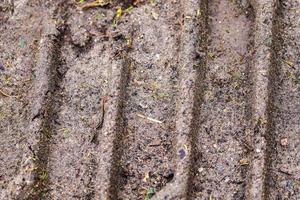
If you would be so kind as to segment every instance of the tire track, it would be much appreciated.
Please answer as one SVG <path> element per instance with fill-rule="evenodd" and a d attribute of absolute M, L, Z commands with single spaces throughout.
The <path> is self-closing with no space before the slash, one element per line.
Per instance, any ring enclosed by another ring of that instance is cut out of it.
<path fill-rule="evenodd" d="M 252 133 L 252 141 L 254 150 L 253 152 L 249 177 L 249 181 L 247 185 L 246 199 L 266 199 L 266 178 L 269 162 L 269 158 L 272 145 L 272 120 L 271 116 L 272 108 L 272 87 L 271 83 L 275 81 L 274 76 L 274 67 L 272 64 L 272 48 L 274 44 L 273 35 L 274 37 L 273 28 L 277 2 L 274 0 L 263 1 L 258 1 L 255 5 L 255 12 L 256 12 L 254 36 L 254 62 L 252 63 L 253 67 L 253 86 L 252 119 L 251 125 Z"/>
<path fill-rule="evenodd" d="M 205 74 L 205 64 L 207 35 L 207 29 L 206 24 L 207 20 L 206 16 L 207 12 L 207 1 L 191 0 L 189 1 L 181 1 L 182 19 L 182 23 L 180 39 L 179 60 L 179 90 L 177 102 L 176 125 L 176 133 L 175 160 L 176 164 L 174 180 L 157 193 L 152 199 L 187 199 L 191 191 L 191 175 L 193 168 L 193 161 L 197 156 L 197 152 L 195 148 L 195 137 L 198 125 L 196 121 L 198 110 L 202 101 L 203 92 L 202 81 Z"/>
<path fill-rule="evenodd" d="M 267 185 L 268 197 L 270 199 L 300 199 L 300 170 L 299 166 L 300 164 L 299 123 L 300 104 L 299 77 L 300 72 L 299 69 L 299 52 L 300 42 L 295 38 L 299 38 L 300 34 L 300 20 L 300 5 L 299 1 L 292 1 L 280 2 L 276 33 L 281 35 L 277 35 L 277 42 L 275 50 L 277 50 L 276 63 L 276 84 L 274 87 L 275 94 L 274 99 L 273 125 L 274 123 L 273 132 L 274 136 L 273 145 L 273 150 L 268 174 L 270 177 Z"/>
<path fill-rule="evenodd" d="M 174 177 L 174 169 L 172 161 L 172 155 L 173 151 L 172 147 L 174 127 L 175 105 L 175 97 L 177 93 L 176 82 L 177 84 L 177 49 L 178 37 L 175 31 L 179 25 L 178 14 L 177 9 L 178 5 L 174 2 L 170 1 L 158 2 L 152 5 L 148 4 L 139 7 L 132 11 L 128 20 L 132 23 L 132 45 L 131 50 L 128 56 L 132 61 L 126 99 L 124 110 L 124 138 L 123 147 L 124 151 L 121 161 L 121 189 L 119 192 L 119 199 L 142 199 L 147 198 L 149 191 L 159 190 Z M 143 15 L 146 9 L 149 15 Z"/>
<path fill-rule="evenodd" d="M 179 123 L 177 128 L 179 133 L 177 148 L 178 152 L 177 169 L 174 182 L 170 184 L 157 195 L 152 198 L 181 199 L 192 198 L 196 199 L 207 198 L 223 198 L 227 199 L 244 198 L 245 188 L 245 173 L 246 167 L 239 165 L 248 165 L 247 153 L 250 149 L 249 145 L 244 141 L 251 130 L 247 129 L 250 122 L 250 116 L 247 114 L 250 102 L 247 101 L 251 88 L 247 87 L 246 83 L 249 76 L 248 64 L 250 60 L 252 19 L 241 11 L 238 6 L 230 2 L 221 1 L 208 2 L 209 14 L 215 13 L 208 25 L 210 30 L 209 43 L 207 55 L 207 75 L 204 75 L 204 68 L 201 68 L 200 75 L 192 71 L 186 70 L 187 74 L 183 73 L 183 79 L 186 80 L 186 77 L 193 76 L 195 82 L 191 90 L 185 91 L 185 86 L 181 86 L 183 94 L 183 102 L 182 113 L 188 115 L 179 115 L 179 121 L 185 119 L 184 123 Z M 197 13 L 197 8 L 205 9 L 205 3 L 193 2 L 185 3 L 186 11 L 193 13 Z M 189 169 L 194 161 L 196 164 L 195 171 L 196 175 L 192 183 L 193 179 L 189 178 Z M 192 98 L 185 98 L 190 91 L 196 96 L 196 100 Z M 217 164 L 221 167 L 226 166 L 220 173 L 215 168 Z M 186 23 L 186 26 L 195 28 L 195 23 Z M 196 41 L 191 39 L 189 34 L 182 35 L 190 41 Z M 194 185 L 191 196 L 189 191 L 191 183 Z M 237 25 L 244 27 L 242 31 L 236 30 Z M 223 108 L 222 111 L 215 110 L 212 108 Z M 187 105 L 194 105 L 194 107 L 187 109 Z M 223 128 L 219 127 L 218 123 L 224 125 Z M 199 81 L 205 77 L 205 82 Z M 190 100 L 197 103 L 196 104 L 189 102 Z M 212 128 L 216 122 L 215 130 Z M 186 60 L 193 60 L 192 57 Z M 235 149 L 230 147 L 235 145 Z M 235 151 L 240 148 L 239 152 Z M 201 152 L 200 156 L 197 152 Z"/>
<path fill-rule="evenodd" d="M 147 3 L 142 1 L 115 2 L 106 6 L 89 9 L 82 12 L 77 10 L 73 1 L 50 1 L 17 0 L 12 3 L 0 5 L 0 51 L 0 88 L 2 95 L 0 101 L 0 149 L 0 199 L 183 199 L 299 199 L 300 188 L 299 165 L 299 107 L 299 33 L 300 5 L 297 0 L 279 1 L 275 0 L 251 1 L 252 9 L 245 1 L 217 0 L 159 1 Z M 4 6 L 15 6 L 3 11 Z M 128 7 L 132 3 L 135 7 Z"/>
<path fill-rule="evenodd" d="M 197 141 L 196 146 L 201 155 L 196 160 L 195 164 L 197 167 L 195 172 L 193 196 L 194 199 L 243 199 L 245 190 L 245 174 L 249 162 L 247 144 L 248 125 L 250 121 L 249 110 L 249 95 L 250 89 L 248 85 L 249 77 L 249 62 L 251 59 L 251 34 L 253 23 L 252 18 L 248 11 L 244 11 L 236 4 L 230 1 L 219 1 L 217 0 L 208 2 L 209 18 L 208 26 L 210 30 L 207 57 L 207 73 L 203 87 L 205 88 L 203 101 L 198 119 L 199 127 L 197 133 Z"/>
<path fill-rule="evenodd" d="M 102 134 L 99 140 L 100 145 L 97 148 L 97 156 L 98 162 L 99 167 L 97 171 L 95 185 L 95 199 L 117 199 L 118 191 L 120 187 L 119 177 L 121 161 L 120 161 L 123 150 L 124 127 L 123 126 L 124 122 L 122 116 L 123 118 L 123 107 L 125 95 L 125 89 L 128 83 L 128 70 L 131 65 L 131 61 L 126 58 L 120 60 L 112 63 L 112 78 L 111 84 L 114 86 L 110 88 L 111 90 L 109 97 L 108 104 L 110 106 L 107 110 L 107 114 L 104 120 L 104 124 L 102 130 Z"/>
<path fill-rule="evenodd" d="M 123 47 L 124 41 L 115 39 L 119 37 L 118 31 L 113 32 L 111 28 L 103 28 L 103 26 L 108 26 L 108 21 L 113 19 L 113 10 L 106 10 L 107 17 L 101 20 L 92 17 L 95 15 L 93 11 L 88 11 L 84 13 L 79 13 L 76 9 L 70 8 L 67 13 L 73 16 L 65 23 L 69 25 L 62 49 L 62 57 L 65 62 L 62 68 L 64 77 L 59 90 L 59 98 L 56 99 L 56 110 L 57 110 L 54 127 L 55 133 L 51 147 L 52 149 L 48 166 L 49 176 L 50 177 L 48 199 L 116 199 L 116 193 L 114 187 L 119 186 L 115 179 L 118 168 L 119 145 L 119 141 L 122 141 L 122 127 L 123 125 L 121 117 L 122 112 L 123 92 L 126 85 L 127 70 L 130 65 Z M 86 23 L 86 19 L 91 19 L 91 23 Z"/>
<path fill-rule="evenodd" d="M 35 79 L 32 97 L 31 119 L 32 121 L 29 128 L 30 132 L 34 133 L 35 137 L 29 140 L 29 149 L 31 152 L 35 165 L 33 169 L 35 179 L 31 189 L 29 191 L 30 195 L 27 199 L 32 199 L 43 198 L 48 188 L 48 173 L 47 168 L 50 152 L 50 146 L 53 133 L 54 101 L 54 97 L 58 86 L 60 82 L 60 77 L 57 71 L 60 64 L 60 40 L 61 34 L 54 26 L 51 30 L 47 30 L 45 34 L 44 34 L 40 43 L 39 52 L 39 56 L 37 66 L 35 73 Z"/>
<path fill-rule="evenodd" d="M 40 68 L 42 61 L 46 68 L 51 68 L 50 64 L 46 62 L 52 58 L 45 58 L 45 55 L 52 55 L 52 51 L 46 47 L 44 43 L 38 44 L 39 39 L 50 41 L 46 38 L 51 34 L 47 30 L 43 31 L 43 25 L 41 22 L 41 16 L 44 16 L 44 21 L 49 23 L 47 16 L 48 13 L 44 13 L 43 6 L 38 5 L 32 6 L 20 1 L 16 1 L 17 4 L 28 12 L 18 13 L 14 13 L 1 28 L 3 32 L 1 36 L 1 53 L 2 70 L 1 75 L 1 84 L 5 90 L 11 91 L 7 101 L 1 99 L 1 111 L 2 115 L 1 124 L 1 191 L 0 199 L 23 199 L 27 198 L 31 191 L 37 175 L 35 169 L 37 166 L 35 161 L 36 157 L 33 154 L 33 146 L 38 149 L 38 138 L 41 133 L 38 129 L 41 128 L 41 123 L 35 124 L 31 121 L 33 117 L 31 112 L 32 104 L 32 98 L 38 89 L 31 92 L 31 89 L 36 86 L 32 75 L 34 66 Z M 36 52 L 39 46 L 47 52 L 38 57 Z M 30 20 L 34 23 L 21 25 L 20 22 Z M 32 131 L 33 127 L 37 132 Z M 34 10 L 34 14 L 29 14 Z M 36 62 L 36 56 L 38 61 Z"/>
<path fill-rule="evenodd" d="M 54 143 L 49 165 L 49 170 L 51 190 L 50 195 L 51 199 L 89 199 L 96 195 L 96 199 L 109 199 L 110 180 L 115 166 L 113 166 L 115 153 L 113 152 L 116 147 L 115 142 L 117 135 L 119 135 L 119 127 L 121 123 L 119 122 L 120 112 L 120 102 L 122 94 L 122 81 L 124 74 L 121 69 L 128 66 L 121 62 L 111 62 L 114 57 L 104 50 L 105 45 L 100 44 L 96 46 L 80 60 L 67 59 L 66 65 L 70 67 L 66 73 L 65 78 L 62 84 L 62 93 L 64 94 L 62 98 L 55 128 L 57 132 L 54 138 Z M 99 130 L 95 128 L 101 119 L 100 107 L 102 106 L 100 100 L 105 97 L 109 98 L 105 105 L 105 114 L 103 128 Z M 96 145 L 93 141 L 93 134 L 98 134 Z M 96 57 L 91 55 L 100 53 L 101 57 Z M 93 76 L 86 74 L 92 71 Z M 89 62 L 89 65 L 85 65 L 84 62 Z"/>

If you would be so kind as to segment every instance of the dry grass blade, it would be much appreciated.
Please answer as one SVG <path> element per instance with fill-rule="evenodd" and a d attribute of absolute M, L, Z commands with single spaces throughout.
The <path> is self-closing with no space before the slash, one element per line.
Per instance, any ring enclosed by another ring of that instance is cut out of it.
<path fill-rule="evenodd" d="M 141 114 L 137 114 L 138 117 L 149 120 L 149 121 L 161 124 L 164 122 L 148 117 Z"/>
<path fill-rule="evenodd" d="M 90 8 L 99 7 L 105 6 L 111 3 L 110 2 L 109 0 L 97 0 L 95 1 L 90 3 L 86 3 L 78 8 L 81 10 L 86 10 Z"/>
<path fill-rule="evenodd" d="M 12 96 L 8 94 L 1 89 L 0 90 L 0 94 L 3 96 L 7 97 L 11 97 Z"/>

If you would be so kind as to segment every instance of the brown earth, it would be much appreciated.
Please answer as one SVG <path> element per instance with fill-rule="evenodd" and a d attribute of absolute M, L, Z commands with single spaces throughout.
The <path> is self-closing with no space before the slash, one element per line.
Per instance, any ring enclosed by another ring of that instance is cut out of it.
<path fill-rule="evenodd" d="M 148 0 L 114 1 L 99 0 L 97 6 L 86 8 L 93 1 L 57 0 L 0 0 L 0 200 L 71 199 L 89 200 L 96 199 L 139 199 L 144 200 L 155 199 L 203 199 L 300 200 L 300 93 L 300 2 L 296 0 L 239 0 Z"/>

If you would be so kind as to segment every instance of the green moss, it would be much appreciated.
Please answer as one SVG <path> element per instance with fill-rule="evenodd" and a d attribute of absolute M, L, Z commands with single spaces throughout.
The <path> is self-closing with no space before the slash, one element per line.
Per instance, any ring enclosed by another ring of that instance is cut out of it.
<path fill-rule="evenodd" d="M 145 196 L 144 200 L 150 200 L 151 198 L 152 197 L 153 197 L 155 193 L 156 193 L 155 188 L 150 187 L 147 192 L 146 196 Z"/>

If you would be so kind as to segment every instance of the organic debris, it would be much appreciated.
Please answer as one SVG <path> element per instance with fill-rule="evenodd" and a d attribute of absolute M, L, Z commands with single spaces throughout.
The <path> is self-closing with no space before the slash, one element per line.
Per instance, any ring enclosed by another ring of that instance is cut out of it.
<path fill-rule="evenodd" d="M 141 114 L 137 114 L 137 116 L 148 120 L 152 122 L 153 122 L 157 123 L 162 124 L 163 122 L 152 118 L 150 117 L 145 116 Z"/>
<path fill-rule="evenodd" d="M 150 200 L 151 198 L 152 197 L 153 197 L 155 193 L 156 193 L 155 188 L 149 188 L 145 197 L 144 200 Z"/>
<path fill-rule="evenodd" d="M 123 12 L 122 7 L 118 7 L 116 13 L 116 14 L 113 20 L 113 26 L 116 26 L 118 21 L 121 17 L 123 14 Z"/>
<path fill-rule="evenodd" d="M 148 180 L 150 176 L 149 177 L 149 172 L 146 172 L 143 179 L 144 182 L 148 182 L 146 181 Z"/>
<path fill-rule="evenodd" d="M 240 160 L 240 165 L 242 166 L 249 165 L 249 160 L 245 158 L 244 158 Z"/>
<path fill-rule="evenodd" d="M 102 128 L 103 122 L 104 122 L 105 108 L 105 104 L 108 100 L 108 98 L 109 97 L 105 96 L 101 98 L 101 108 L 100 112 L 101 112 L 100 120 L 96 128 L 97 129 Z"/>
<path fill-rule="evenodd" d="M 95 0 L 95 1 L 90 3 L 86 3 L 78 8 L 81 10 L 86 10 L 90 8 L 99 7 L 101 7 L 109 5 L 111 3 L 110 0 Z M 85 0 L 81 0 L 80 3 L 83 3 L 84 1 Z"/>
<path fill-rule="evenodd" d="M 0 94 L 3 96 L 7 97 L 11 97 L 11 96 L 2 90 L 0 88 Z"/>

